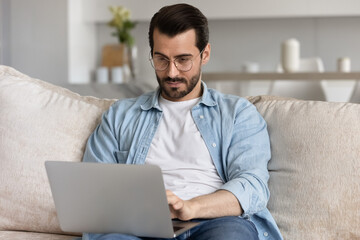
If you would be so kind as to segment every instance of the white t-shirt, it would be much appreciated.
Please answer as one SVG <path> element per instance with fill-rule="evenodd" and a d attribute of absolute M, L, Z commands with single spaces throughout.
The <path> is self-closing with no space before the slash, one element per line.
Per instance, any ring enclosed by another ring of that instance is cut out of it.
<path fill-rule="evenodd" d="M 160 96 L 159 101 L 160 106 L 163 111 L 163 116 L 150 147 L 146 160 L 146 164 L 151 164 L 158 165 L 162 170 L 164 180 L 166 189 L 173 191 L 176 195 L 185 200 L 201 195 L 211 193 L 220 188 L 223 183 L 216 170 L 208 150 L 202 137 L 196 126 L 191 114 L 191 110 L 200 100 L 199 98 L 186 101 L 176 102 L 169 101 Z"/>

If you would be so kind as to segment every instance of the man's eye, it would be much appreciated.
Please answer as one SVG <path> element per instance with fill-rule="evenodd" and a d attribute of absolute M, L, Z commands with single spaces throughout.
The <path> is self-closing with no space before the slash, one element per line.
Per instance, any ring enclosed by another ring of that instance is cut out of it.
<path fill-rule="evenodd" d="M 169 61 L 165 58 L 163 57 L 158 57 L 154 59 L 156 60 L 155 61 L 164 63 Z"/>
<path fill-rule="evenodd" d="M 182 58 L 178 58 L 177 61 L 178 63 L 183 64 L 188 62 L 189 60 L 190 62 L 190 58 L 184 57 L 180 57 Z"/>

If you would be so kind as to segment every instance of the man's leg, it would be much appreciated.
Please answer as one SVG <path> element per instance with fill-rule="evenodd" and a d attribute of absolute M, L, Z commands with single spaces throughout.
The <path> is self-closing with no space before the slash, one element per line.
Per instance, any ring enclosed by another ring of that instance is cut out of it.
<path fill-rule="evenodd" d="M 190 229 L 191 233 L 190 239 L 203 240 L 217 240 L 221 239 L 242 240 L 258 240 L 258 233 L 254 224 L 248 220 L 238 217 L 223 217 L 209 220 L 204 222 L 199 226 L 195 228 L 193 232 Z"/>
<path fill-rule="evenodd" d="M 141 240 L 141 238 L 140 238 L 133 236 L 122 234 L 115 233 L 105 234 L 92 234 L 84 233 L 82 239 L 85 240 Z"/>
<path fill-rule="evenodd" d="M 83 240 L 165 240 L 167 239 L 149 238 L 145 238 L 147 237 L 142 238 L 134 236 L 123 234 L 116 233 L 104 234 L 94 234 L 84 233 L 82 239 Z M 73 239 L 76 240 L 78 239 Z M 170 238 L 169 240 L 171 240 Z"/>

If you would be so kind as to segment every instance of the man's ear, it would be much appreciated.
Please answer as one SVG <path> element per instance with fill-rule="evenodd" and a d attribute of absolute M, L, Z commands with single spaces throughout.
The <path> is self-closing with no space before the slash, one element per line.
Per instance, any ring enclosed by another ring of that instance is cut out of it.
<path fill-rule="evenodd" d="M 211 47 L 209 42 L 206 47 L 205 47 L 203 52 L 202 55 L 202 65 L 208 64 L 207 63 L 210 59 Z"/>

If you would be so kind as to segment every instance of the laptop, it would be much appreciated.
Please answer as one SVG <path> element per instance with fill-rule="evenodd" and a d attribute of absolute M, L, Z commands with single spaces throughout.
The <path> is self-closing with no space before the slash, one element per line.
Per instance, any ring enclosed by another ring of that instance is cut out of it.
<path fill-rule="evenodd" d="M 76 162 L 46 161 L 45 165 L 60 225 L 61 229 L 66 232 L 109 233 L 120 233 L 143 237 L 172 238 L 199 224 L 198 222 L 172 221 L 167 201 L 161 170 L 158 166 L 150 165 L 132 165 Z"/>

